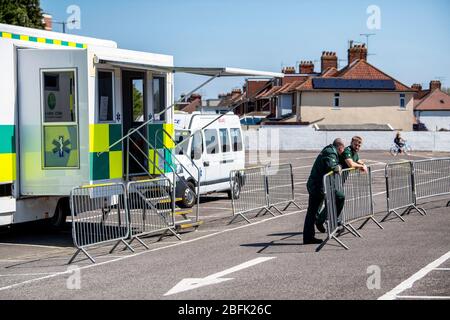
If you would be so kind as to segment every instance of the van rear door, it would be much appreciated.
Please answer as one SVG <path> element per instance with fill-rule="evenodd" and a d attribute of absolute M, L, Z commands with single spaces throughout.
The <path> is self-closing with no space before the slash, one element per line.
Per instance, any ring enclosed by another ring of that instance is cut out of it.
<path fill-rule="evenodd" d="M 61 195 L 69 195 L 72 188 L 82 184 L 89 180 L 89 163 L 87 150 L 89 149 L 88 124 L 89 111 L 88 106 L 88 83 L 87 50 L 69 50 L 17 49 L 18 67 L 19 148 L 20 168 L 19 172 L 20 194 L 24 196 Z M 84 155 L 79 153 L 85 149 Z"/>

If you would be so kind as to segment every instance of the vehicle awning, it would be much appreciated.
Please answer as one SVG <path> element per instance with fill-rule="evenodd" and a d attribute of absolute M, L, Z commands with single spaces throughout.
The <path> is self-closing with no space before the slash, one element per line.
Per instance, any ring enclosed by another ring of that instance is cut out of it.
<path fill-rule="evenodd" d="M 94 63 L 99 64 L 109 64 L 114 66 L 131 67 L 148 70 L 159 72 L 172 73 L 183 73 L 214 77 L 212 76 L 225 77 L 258 77 L 283 78 L 285 74 L 279 73 L 245 69 L 225 67 L 180 67 L 160 65 L 153 64 L 144 60 L 121 57 L 115 57 L 104 55 L 94 55 Z"/>

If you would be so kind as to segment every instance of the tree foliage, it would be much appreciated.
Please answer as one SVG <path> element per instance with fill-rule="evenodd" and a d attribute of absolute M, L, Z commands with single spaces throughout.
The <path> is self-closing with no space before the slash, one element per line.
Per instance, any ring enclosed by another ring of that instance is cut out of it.
<path fill-rule="evenodd" d="M 44 28 L 43 19 L 43 12 L 40 6 L 40 0 L 0 0 L 0 23 L 2 23 L 26 27 L 42 29 Z"/>

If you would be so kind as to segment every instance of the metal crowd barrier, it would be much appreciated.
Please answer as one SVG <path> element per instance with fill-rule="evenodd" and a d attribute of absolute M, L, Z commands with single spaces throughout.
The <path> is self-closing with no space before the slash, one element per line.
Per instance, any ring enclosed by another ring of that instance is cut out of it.
<path fill-rule="evenodd" d="M 413 162 L 415 191 L 415 197 L 416 205 L 419 200 L 437 196 L 450 195 L 450 158 L 443 158 L 441 159 L 434 159 L 417 161 Z M 450 207 L 450 200 L 446 205 Z"/>
<path fill-rule="evenodd" d="M 303 209 L 295 202 L 294 185 L 294 181 L 292 165 L 290 164 L 281 165 L 269 166 L 266 171 L 267 177 L 268 194 L 268 198 L 269 204 L 268 203 L 269 210 L 273 208 L 279 213 L 281 214 L 285 211 L 292 205 L 296 206 L 299 210 Z M 276 207 L 281 205 L 285 205 L 284 209 L 280 210 Z"/>
<path fill-rule="evenodd" d="M 128 183 L 127 188 L 127 194 L 130 225 L 130 234 L 131 240 L 129 244 L 136 240 L 147 249 L 150 249 L 140 238 L 147 235 L 162 232 L 162 234 L 158 241 L 160 241 L 169 231 L 181 241 L 180 237 L 175 231 L 175 219 L 174 215 L 175 207 L 175 194 L 174 194 L 171 181 L 167 178 L 155 179 Z"/>
<path fill-rule="evenodd" d="M 324 199 L 327 212 L 327 239 L 325 239 L 315 251 L 318 252 L 327 244 L 329 240 L 333 239 L 337 242 L 344 248 L 347 250 L 349 249 L 342 241 L 338 239 L 338 235 L 342 228 L 338 218 L 338 210 L 336 200 L 336 192 L 342 190 L 342 186 L 343 182 L 341 175 L 330 172 L 329 174 L 325 175 L 323 179 L 324 189 Z"/>
<path fill-rule="evenodd" d="M 95 264 L 95 259 L 86 251 L 90 247 L 116 242 L 110 253 L 112 253 L 119 244 L 122 243 L 133 252 L 135 251 L 124 241 L 129 237 L 130 231 L 127 210 L 126 192 L 124 184 L 109 184 L 103 185 L 80 187 L 74 188 L 71 193 L 72 233 L 74 244 L 78 249 L 69 262 L 70 265 L 81 251 Z"/>
<path fill-rule="evenodd" d="M 363 221 L 362 225 L 357 229 L 361 230 L 369 221 L 373 221 L 380 229 L 384 228 L 374 219 L 374 206 L 372 188 L 372 171 L 369 166 L 367 173 L 354 169 L 347 169 L 342 172 L 342 186 L 340 186 L 345 196 L 345 203 L 342 214 L 342 222 L 344 227 L 355 236 L 362 237 L 353 224 L 360 221 Z"/>
<path fill-rule="evenodd" d="M 384 222 L 391 214 L 395 214 L 400 220 L 405 221 L 402 216 L 408 213 L 413 209 L 417 210 L 422 215 L 426 214 L 423 210 L 417 207 L 416 202 L 415 195 L 414 172 L 413 163 L 408 161 L 403 162 L 387 164 L 385 170 L 388 214 L 380 222 Z M 399 214 L 399 210 L 403 210 L 401 214 Z"/>
<path fill-rule="evenodd" d="M 238 184 L 240 191 L 237 199 L 233 191 L 232 202 L 233 218 L 230 224 L 238 217 L 241 217 L 249 223 L 251 222 L 245 217 L 245 214 L 258 210 L 259 210 L 258 215 L 264 212 L 274 215 L 269 209 L 267 191 L 266 167 L 258 167 L 254 168 L 231 171 L 230 175 L 230 184 L 231 190 L 234 190 L 236 184 Z"/>

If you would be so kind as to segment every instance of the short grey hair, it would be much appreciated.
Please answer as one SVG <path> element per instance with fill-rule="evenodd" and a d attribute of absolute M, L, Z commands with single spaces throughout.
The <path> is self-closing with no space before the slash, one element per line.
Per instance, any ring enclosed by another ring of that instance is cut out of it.
<path fill-rule="evenodd" d="M 345 145 L 342 139 L 340 138 L 338 138 L 334 140 L 333 145 L 333 146 L 337 148 L 340 147 L 345 146 Z"/>

